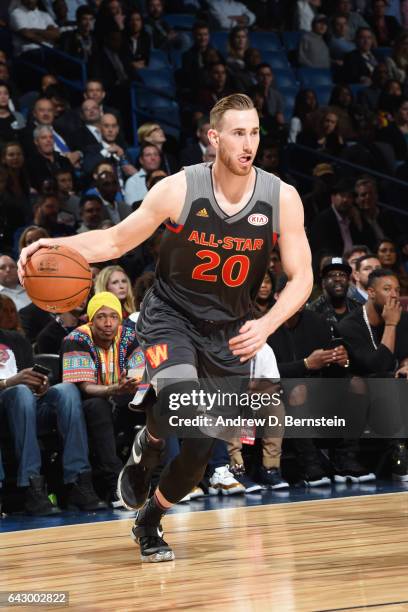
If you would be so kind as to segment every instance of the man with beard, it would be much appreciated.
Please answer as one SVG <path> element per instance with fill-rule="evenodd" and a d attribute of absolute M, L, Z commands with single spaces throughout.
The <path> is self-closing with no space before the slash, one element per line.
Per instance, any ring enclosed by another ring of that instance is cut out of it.
<path fill-rule="evenodd" d="M 330 257 L 324 264 L 321 270 L 323 294 L 309 305 L 309 309 L 322 315 L 332 328 L 332 332 L 334 336 L 334 326 L 344 317 L 350 312 L 359 306 L 359 302 L 347 296 L 352 269 L 342 258 L 336 257 Z"/>
<path fill-rule="evenodd" d="M 249 380 L 253 358 L 266 343 L 268 337 L 306 302 L 312 287 L 311 255 L 305 234 L 302 205 L 296 190 L 272 175 L 252 166 L 259 143 L 259 118 L 251 99 L 242 94 L 234 94 L 218 101 L 211 111 L 209 141 L 216 150 L 215 163 L 189 166 L 157 183 L 147 194 L 141 206 L 118 226 L 63 240 L 40 240 L 22 251 L 19 267 L 22 279 L 27 258 L 43 245 L 64 244 L 80 251 L 89 262 L 116 258 L 147 239 L 164 222 L 166 227 L 161 243 L 155 283 L 144 300 L 136 328 L 138 338 L 146 356 L 147 375 L 157 396 L 156 402 L 147 412 L 147 426 L 136 437 L 129 460 L 119 477 L 117 493 L 127 508 L 140 509 L 132 532 L 141 549 L 142 561 L 155 562 L 174 560 L 174 553 L 164 540 L 160 522 L 165 513 L 201 481 L 216 439 L 194 427 L 184 439 L 180 454 L 165 467 L 153 496 L 148 500 L 152 472 L 159 463 L 165 440 L 156 420 L 162 415 L 167 419 L 173 399 L 185 394 L 191 398 L 191 415 L 196 414 L 197 405 L 193 399 L 200 390 L 199 378 L 214 379 Z M 253 319 L 252 304 L 262 282 L 275 240 L 278 240 L 283 265 L 289 280 L 279 301 L 262 317 Z M 139 389 L 132 403 L 138 405 L 143 394 Z M 280 378 L 276 367 L 272 381 Z"/>

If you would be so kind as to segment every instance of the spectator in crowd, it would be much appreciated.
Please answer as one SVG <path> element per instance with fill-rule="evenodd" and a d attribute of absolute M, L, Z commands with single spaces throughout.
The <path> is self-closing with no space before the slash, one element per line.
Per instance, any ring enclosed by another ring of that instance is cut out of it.
<path fill-rule="evenodd" d="M 333 337 L 335 336 L 334 330 L 337 322 L 341 320 L 350 312 L 360 306 L 359 302 L 351 298 L 347 297 L 352 269 L 345 260 L 339 257 L 328 257 L 321 269 L 322 288 L 323 294 L 309 305 L 309 309 L 322 315 L 331 328 Z"/>
<path fill-rule="evenodd" d="M 193 42 L 193 46 L 182 54 L 182 69 L 184 85 L 191 86 L 193 83 L 196 90 L 199 83 L 198 82 L 198 76 L 204 67 L 204 55 L 208 48 L 211 48 L 210 39 L 210 32 L 208 24 L 206 22 L 198 21 L 193 26 L 192 30 Z"/>
<path fill-rule="evenodd" d="M 95 27 L 94 29 L 96 38 L 99 45 L 102 46 L 105 38 L 110 32 L 116 29 L 116 31 L 121 32 L 124 30 L 126 17 L 121 2 L 118 0 L 102 0 L 99 6 L 95 22 Z"/>
<path fill-rule="evenodd" d="M 385 58 L 385 64 L 386 64 L 389 77 L 398 80 L 401 84 L 405 84 L 408 74 L 407 70 L 408 66 L 408 34 L 404 31 L 395 42 L 392 51 L 391 55 Z"/>
<path fill-rule="evenodd" d="M 264 278 L 255 300 L 255 305 L 257 310 L 263 314 L 264 314 L 272 307 L 275 302 L 274 293 L 274 286 L 275 280 L 273 275 L 271 271 L 267 270 L 265 274 Z"/>
<path fill-rule="evenodd" d="M 369 275 L 367 288 L 368 298 L 365 306 L 361 306 L 339 324 L 338 328 L 345 340 L 352 360 L 354 373 L 363 376 L 375 374 L 396 373 L 401 368 L 406 368 L 408 360 L 408 314 L 402 313 L 399 302 L 400 290 L 398 279 L 391 269 L 377 268 Z"/>
<path fill-rule="evenodd" d="M 132 209 L 124 202 L 119 182 L 114 169 L 110 164 L 104 163 L 97 166 L 95 177 L 95 189 L 87 191 L 87 195 L 96 195 L 103 201 L 103 219 L 111 221 L 113 224 L 117 224 L 131 213 Z"/>
<path fill-rule="evenodd" d="M 204 154 L 209 143 L 208 138 L 208 131 L 210 128 L 209 118 L 204 116 L 199 119 L 197 123 L 197 129 L 195 134 L 197 139 L 191 144 L 186 146 L 181 152 L 181 167 L 195 164 L 202 163 Z"/>
<path fill-rule="evenodd" d="M 49 235 L 46 229 L 37 225 L 30 225 L 24 229 L 20 236 L 18 246 L 19 253 L 21 253 L 22 249 L 36 241 L 42 238 L 49 238 Z"/>
<path fill-rule="evenodd" d="M 154 170 L 157 170 L 161 165 L 161 156 L 158 148 L 154 145 L 145 143 L 141 148 L 139 158 L 140 170 L 127 180 L 125 187 L 125 200 L 128 205 L 132 206 L 143 199 L 147 192 L 146 179 L 147 175 Z"/>
<path fill-rule="evenodd" d="M 344 16 L 347 20 L 347 36 L 350 41 L 354 41 L 358 34 L 358 30 L 361 28 L 369 28 L 367 23 L 360 13 L 356 11 L 352 11 L 352 5 L 351 0 L 337 0 L 335 7 L 335 13 Z"/>
<path fill-rule="evenodd" d="M 164 15 L 164 5 L 163 0 L 147 0 L 146 6 L 147 16 L 145 20 L 145 26 L 147 31 L 151 36 L 153 47 L 157 49 L 161 49 L 169 51 L 172 48 L 184 50 L 189 46 L 189 39 L 183 36 L 183 34 L 176 31 L 166 22 Z"/>
<path fill-rule="evenodd" d="M 349 264 L 352 269 L 348 293 L 348 297 L 356 298 L 359 302 L 360 296 L 356 289 L 356 279 L 355 275 L 356 269 L 356 264 L 359 258 L 369 253 L 369 248 L 365 245 L 360 245 L 356 244 L 358 245 L 353 245 L 350 249 L 346 250 L 343 255 L 344 260 Z"/>
<path fill-rule="evenodd" d="M 223 61 L 217 61 L 208 66 L 208 80 L 207 85 L 200 90 L 197 96 L 198 107 L 203 114 L 209 114 L 210 110 L 218 100 L 232 93 L 234 88 L 233 87 L 232 81 L 227 71 L 227 67 Z"/>
<path fill-rule="evenodd" d="M 153 285 L 155 276 L 153 271 L 147 272 L 138 277 L 133 287 L 133 292 L 135 303 L 135 311 L 130 318 L 134 321 L 138 320 L 134 315 L 139 313 L 143 298 L 149 288 Z"/>
<path fill-rule="evenodd" d="M 318 213 L 329 208 L 331 201 L 331 191 L 333 186 L 337 181 L 333 167 L 331 164 L 321 163 L 315 166 L 312 172 L 313 178 L 312 191 L 306 194 L 303 199 L 303 203 L 305 212 L 305 223 L 308 228 L 310 228 L 315 217 Z"/>
<path fill-rule="evenodd" d="M 371 84 L 358 92 L 357 97 L 357 102 L 362 105 L 371 112 L 377 112 L 380 95 L 389 78 L 387 66 L 385 62 L 379 62 L 373 71 Z"/>
<path fill-rule="evenodd" d="M 378 258 L 374 254 L 368 253 L 358 258 L 356 262 L 354 275 L 355 279 L 355 288 L 356 290 L 353 297 L 362 304 L 366 304 L 368 297 L 367 288 L 368 290 L 368 278 L 372 271 L 381 268 L 381 264 Z"/>
<path fill-rule="evenodd" d="M 376 112 L 378 128 L 386 127 L 394 121 L 393 114 L 395 110 L 395 106 L 402 97 L 403 92 L 401 83 L 394 79 L 388 79 L 383 88 L 380 94 L 377 104 Z"/>
<path fill-rule="evenodd" d="M 85 301 L 74 309 L 68 312 L 58 314 L 41 330 L 36 339 L 36 352 L 40 353 L 60 355 L 60 352 L 62 343 L 65 337 L 81 324 L 80 320 L 85 311 Z"/>
<path fill-rule="evenodd" d="M 393 15 L 386 15 L 387 3 L 385 0 L 373 0 L 372 7 L 373 11 L 371 16 L 367 20 L 371 28 L 376 39 L 377 45 L 381 47 L 391 47 L 401 31 L 401 25 Z"/>
<path fill-rule="evenodd" d="M 77 385 L 84 399 L 83 406 L 89 434 L 91 449 L 95 456 L 95 467 L 102 479 L 104 495 L 113 507 L 121 506 L 116 494 L 117 480 L 123 465 L 116 453 L 116 447 L 114 429 L 114 415 L 110 398 L 122 403 L 126 411 L 129 397 L 136 389 L 139 381 L 133 378 L 132 369 L 144 364 L 144 357 L 133 330 L 128 326 L 122 326 L 122 307 L 119 298 L 108 292 L 94 294 L 87 306 L 88 323 L 77 328 L 65 338 L 62 349 L 63 359 L 63 380 Z M 81 367 L 77 367 L 80 359 Z"/>
<path fill-rule="evenodd" d="M 296 6 L 295 17 L 295 28 L 302 31 L 309 32 L 312 30 L 312 22 L 315 16 L 318 12 L 321 6 L 321 0 L 297 0 Z"/>
<path fill-rule="evenodd" d="M 24 333 L 19 316 L 15 303 L 12 298 L 4 294 L 0 293 L 0 330 L 6 330 L 19 332 L 20 334 L 24 335 Z"/>
<path fill-rule="evenodd" d="M 18 132 L 25 127 L 25 119 L 19 112 L 10 110 L 10 90 L 8 85 L 5 81 L 0 81 L 0 143 L 4 143 L 18 139 Z"/>
<path fill-rule="evenodd" d="M 180 168 L 175 157 L 166 151 L 166 147 L 167 137 L 159 123 L 149 122 L 141 125 L 137 132 L 140 145 L 149 144 L 156 146 L 160 153 L 161 157 L 161 167 L 167 174 L 171 174 L 175 172 Z"/>
<path fill-rule="evenodd" d="M 66 32 L 74 30 L 75 26 L 74 22 L 69 20 L 68 15 L 68 9 L 67 4 L 65 0 L 53 0 L 53 9 L 55 17 L 55 21 L 59 29 L 60 35 Z"/>
<path fill-rule="evenodd" d="M 24 220 L 24 210 L 19 206 L 15 206 L 17 204 L 11 194 L 6 190 L 7 182 L 7 173 L 5 169 L 0 166 L 0 235 L 2 247 L 2 251 L 6 253 L 12 253 L 14 236 L 16 231 L 21 225 Z"/>
<path fill-rule="evenodd" d="M 45 43 L 52 45 L 58 41 L 60 34 L 58 27 L 51 17 L 45 12 L 38 9 L 38 0 L 20 0 L 20 3 L 12 11 L 10 15 L 10 28 L 15 34 L 13 39 L 14 47 L 14 52 L 17 57 L 23 55 L 28 59 L 28 53 L 39 51 L 41 44 Z"/>
<path fill-rule="evenodd" d="M 144 27 L 143 17 L 140 12 L 133 9 L 128 18 L 123 45 L 122 53 L 124 64 L 129 75 L 135 76 L 138 69 L 148 67 L 150 56 L 151 40 L 150 36 Z"/>
<path fill-rule="evenodd" d="M 298 57 L 299 65 L 306 67 L 329 69 L 331 64 L 329 49 L 325 39 L 327 33 L 328 27 L 327 17 L 322 14 L 318 14 L 313 18 L 312 25 L 312 30 L 303 34 L 299 44 Z"/>
<path fill-rule="evenodd" d="M 106 113 L 101 117 L 100 126 L 101 140 L 99 144 L 91 145 L 87 147 L 83 162 L 83 169 L 88 175 L 96 165 L 106 159 L 112 163 L 116 168 L 116 172 L 122 183 L 129 177 L 136 173 L 136 170 L 127 158 L 125 150 L 125 144 L 120 137 L 119 133 L 120 129 L 117 119 L 115 115 Z"/>
<path fill-rule="evenodd" d="M 387 126 L 378 131 L 378 140 L 388 143 L 393 150 L 396 160 L 401 162 L 406 160 L 408 152 L 408 146 L 407 142 L 408 134 L 408 98 L 401 97 L 395 99 L 393 106 L 393 113 L 394 121 Z"/>
<path fill-rule="evenodd" d="M 81 103 L 80 118 L 80 124 L 75 127 L 75 131 L 71 134 L 70 139 L 71 142 L 74 147 L 83 152 L 89 147 L 102 144 L 101 123 L 102 115 L 101 106 L 93 99 L 86 99 Z"/>
<path fill-rule="evenodd" d="M 57 195 L 53 193 L 40 195 L 34 205 L 34 223 L 46 230 L 50 237 L 58 237 L 70 235 L 73 233 L 73 228 L 60 221 L 59 217 L 60 209 L 60 201 Z"/>
<path fill-rule="evenodd" d="M 244 56 L 246 51 L 249 47 L 249 37 L 247 28 L 240 26 L 234 26 L 228 34 L 227 56 L 226 60 L 229 67 L 232 71 L 238 71 L 245 68 Z"/>
<path fill-rule="evenodd" d="M 209 0 L 207 1 L 210 16 L 214 23 L 214 29 L 229 30 L 236 26 L 247 27 L 254 25 L 255 21 L 255 15 L 246 7 L 244 3 L 234 0 Z"/>
<path fill-rule="evenodd" d="M 73 166 L 78 167 L 81 159 L 81 153 L 78 151 L 72 151 L 66 139 L 69 136 L 60 133 L 55 130 L 55 112 L 54 105 L 50 99 L 44 97 L 36 100 L 33 110 L 32 119 L 22 133 L 23 141 L 23 145 L 28 155 L 35 151 L 36 145 L 34 134 L 36 128 L 43 127 L 47 127 L 51 129 L 53 144 L 53 151 L 66 158 Z"/>
<path fill-rule="evenodd" d="M 74 178 L 72 172 L 64 171 L 61 170 L 56 172 L 55 176 L 56 186 L 56 192 L 61 204 L 61 212 L 65 215 L 67 224 L 71 217 L 70 223 L 76 225 L 80 218 L 79 203 L 80 198 L 76 193 L 74 189 Z"/>
<path fill-rule="evenodd" d="M 24 508 L 26 513 L 36 516 L 54 515 L 60 512 L 59 508 L 52 505 L 47 495 L 44 476 L 41 475 L 41 455 L 36 430 L 52 431 L 56 424 L 63 441 L 63 472 L 67 495 L 66 506 L 88 511 L 106 508 L 105 503 L 100 500 L 93 489 L 86 430 L 79 392 L 74 385 L 60 384 L 50 387 L 48 377 L 33 370 L 33 353 L 29 342 L 19 332 L 5 331 L 0 329 L 2 357 L 0 365 L 0 412 L 6 417 L 13 441 L 18 463 L 17 486 L 23 488 L 25 497 Z M 0 483 L 5 479 L 0 456 Z"/>
<path fill-rule="evenodd" d="M 360 83 L 367 86 L 371 85 L 373 73 L 378 63 L 378 62 L 372 51 L 375 43 L 373 35 L 370 29 L 366 27 L 362 27 L 357 31 L 356 42 L 357 48 L 344 56 L 343 73 L 343 81 L 350 83 Z M 342 1 L 349 1 L 347 0 L 339 0 Z"/>
<path fill-rule="evenodd" d="M 332 26 L 332 32 L 329 41 L 329 46 L 331 58 L 337 65 L 342 66 L 344 57 L 347 53 L 355 50 L 356 46 L 353 40 L 350 39 L 348 28 L 348 21 L 345 15 L 338 14 L 333 17 Z"/>
<path fill-rule="evenodd" d="M 408 315 L 402 311 L 399 300 L 400 288 L 398 279 L 392 271 L 379 268 L 369 274 L 367 291 L 368 299 L 365 305 L 359 307 L 339 324 L 338 329 L 345 341 L 350 355 L 352 371 L 355 375 L 384 378 L 389 377 L 407 377 L 408 369 Z M 384 437 L 389 431 L 389 437 L 394 436 L 402 427 L 400 400 L 395 397 L 395 386 L 385 386 L 388 392 L 386 396 L 386 420 L 383 416 L 384 398 L 379 397 L 379 386 L 372 383 L 368 379 L 368 394 L 371 395 L 374 390 L 374 399 L 370 397 L 372 408 L 376 408 L 370 419 L 372 429 Z M 407 451 L 405 441 L 394 439 L 387 444 L 393 452 L 392 461 L 393 479 L 404 481 L 408 479 L 408 472 L 406 460 Z M 384 389 L 384 380 L 380 388 Z"/>
<path fill-rule="evenodd" d="M 93 34 L 93 29 L 95 18 L 93 8 L 83 5 L 78 7 L 76 14 L 76 28 L 65 32 L 61 36 L 59 43 L 59 47 L 66 53 L 83 61 L 88 62 L 92 54 L 96 53 L 96 40 Z"/>
<path fill-rule="evenodd" d="M 315 92 L 311 89 L 300 89 L 296 96 L 293 114 L 290 123 L 288 141 L 291 143 L 295 143 L 299 134 L 304 130 L 309 116 L 318 108 L 318 103 Z"/>
<path fill-rule="evenodd" d="M 274 77 L 271 66 L 267 63 L 262 63 L 257 68 L 256 77 L 257 75 L 258 84 L 263 90 L 266 100 L 266 106 L 268 114 L 276 119 L 278 124 L 284 124 L 284 113 L 285 109 L 284 100 L 280 92 L 274 87 Z"/>
<path fill-rule="evenodd" d="M 357 140 L 356 126 L 356 122 L 354 114 L 355 109 L 352 90 L 349 86 L 343 84 L 334 86 L 329 101 L 330 108 L 334 111 L 338 118 L 339 132 L 344 141 L 353 140 Z"/>
<path fill-rule="evenodd" d="M 29 218 L 31 213 L 30 208 L 30 185 L 28 173 L 25 163 L 23 150 L 20 144 L 16 142 L 8 142 L 2 149 L 0 155 L 0 160 L 7 173 L 7 179 L 6 188 L 7 192 L 13 196 L 14 200 L 19 208 L 24 208 L 25 212 L 25 217 Z"/>
<path fill-rule="evenodd" d="M 158 170 L 155 170 L 149 173 L 146 179 L 146 184 L 148 191 L 158 182 L 168 176 L 166 172 L 163 170 L 159 168 Z M 205 159 L 206 153 L 203 158 L 203 161 L 210 161 Z"/>
<path fill-rule="evenodd" d="M 106 32 L 103 38 L 103 43 L 96 51 L 89 61 L 89 72 L 92 77 L 102 81 L 105 88 L 109 91 L 114 88 L 120 87 L 126 85 L 129 77 L 122 55 L 122 50 L 124 38 L 122 31 L 112 26 L 110 31 Z"/>
<path fill-rule="evenodd" d="M 400 291 L 402 295 L 408 295 L 408 277 L 403 266 L 402 266 L 398 256 L 397 246 L 395 242 L 388 238 L 384 238 L 377 243 L 376 253 L 383 269 L 391 270 L 398 278 L 400 287 Z"/>
<path fill-rule="evenodd" d="M 334 156 L 339 156 L 344 146 L 344 142 L 339 130 L 339 119 L 337 114 L 329 108 L 322 113 L 316 116 L 316 126 L 311 124 L 309 128 L 304 129 L 298 137 L 297 142 L 316 150 L 320 150 Z"/>
<path fill-rule="evenodd" d="M 263 87 L 258 85 L 252 92 L 251 98 L 258 113 L 259 119 L 261 137 L 266 138 L 269 140 L 279 140 L 281 134 L 283 140 L 286 140 L 286 130 L 283 129 L 283 124 L 277 122 L 276 116 L 271 116 L 267 110 L 267 100 L 265 96 Z"/>
<path fill-rule="evenodd" d="M 298 410 L 307 406 L 308 398 L 307 387 L 303 384 L 288 384 L 290 379 L 302 379 L 338 376 L 339 368 L 347 367 L 348 361 L 348 354 L 343 346 L 333 347 L 331 341 L 332 334 L 329 325 L 321 315 L 311 310 L 301 308 L 268 338 L 268 343 L 272 348 L 276 357 L 280 373 L 283 380 L 286 394 L 286 409 L 288 413 L 293 414 Z M 295 438 L 291 440 L 294 447 L 301 472 L 301 479 L 306 486 L 313 487 L 323 486 L 332 484 L 327 471 L 321 460 L 321 456 L 312 439 L 304 438 Z M 286 285 L 287 279 L 284 274 L 278 283 L 274 297 L 279 300 L 282 291 Z"/>
<path fill-rule="evenodd" d="M 392 216 L 385 210 L 379 206 L 378 191 L 376 182 L 374 178 L 368 176 L 363 177 L 356 181 L 355 187 L 356 199 L 356 203 L 362 217 L 371 227 L 375 236 L 376 240 L 382 240 L 385 236 L 395 238 L 398 232 L 396 225 Z"/>
<path fill-rule="evenodd" d="M 100 198 L 96 196 L 85 195 L 81 199 L 79 203 L 80 217 L 82 222 L 75 233 L 81 233 L 95 229 L 100 229 L 103 218 L 103 204 Z"/>
<path fill-rule="evenodd" d="M 102 80 L 97 79 L 93 78 L 94 79 L 89 79 L 86 83 L 84 93 L 84 98 L 94 100 L 98 104 L 100 108 L 101 116 L 106 113 L 115 115 L 120 123 L 120 114 L 118 110 L 106 104 L 105 97 L 106 99 L 106 91 L 103 84 Z"/>
<path fill-rule="evenodd" d="M 116 265 L 112 266 L 108 266 L 103 268 L 97 278 L 95 284 L 95 294 L 107 291 L 115 295 L 120 301 L 122 308 L 122 320 L 124 320 L 135 311 L 135 306 L 130 279 L 129 278 L 121 266 Z"/>
<path fill-rule="evenodd" d="M 331 200 L 331 206 L 327 209 L 322 211 L 315 219 L 312 225 L 310 239 L 312 250 L 315 255 L 325 252 L 341 255 L 354 244 L 365 244 L 373 249 L 375 238 L 371 229 L 361 218 L 354 204 L 354 185 L 350 181 L 342 180 L 332 187 Z"/>
<path fill-rule="evenodd" d="M 0 255 L 0 294 L 9 296 L 14 302 L 18 311 L 31 302 L 24 288 L 20 285 L 17 272 L 17 264 L 10 256 L 4 255 Z"/>

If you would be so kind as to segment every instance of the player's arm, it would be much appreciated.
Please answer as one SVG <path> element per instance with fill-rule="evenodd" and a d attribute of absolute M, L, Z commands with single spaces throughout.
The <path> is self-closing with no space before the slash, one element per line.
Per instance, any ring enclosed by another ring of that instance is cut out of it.
<path fill-rule="evenodd" d="M 288 280 L 287 284 L 281 294 L 279 299 L 269 312 L 265 315 L 270 327 L 270 334 L 273 332 L 304 305 L 310 295 L 313 285 L 312 259 L 309 245 L 304 228 L 304 214 L 302 202 L 296 189 L 289 185 L 282 183 L 282 188 L 280 204 L 280 231 L 279 246 L 282 265 Z"/>
<path fill-rule="evenodd" d="M 253 357 L 274 331 L 303 306 L 310 294 L 313 284 L 313 277 L 310 248 L 305 234 L 303 206 L 296 189 L 282 182 L 280 200 L 280 234 L 279 243 L 281 259 L 284 270 L 288 278 L 288 282 L 279 299 L 269 312 L 260 319 L 249 321 L 242 326 L 238 336 L 230 340 L 229 345 L 234 355 L 240 356 L 242 362 Z"/>
<path fill-rule="evenodd" d="M 24 267 L 28 258 L 42 246 L 64 245 L 79 251 L 88 262 L 100 262 L 117 258 L 140 244 L 150 237 L 160 224 L 169 218 L 177 220 L 184 202 L 186 187 L 184 172 L 180 172 L 157 183 L 148 193 L 139 208 L 120 223 L 108 229 L 102 230 L 94 230 L 72 236 L 61 238 L 40 239 L 22 250 L 18 264 L 20 282 L 24 277 Z"/>

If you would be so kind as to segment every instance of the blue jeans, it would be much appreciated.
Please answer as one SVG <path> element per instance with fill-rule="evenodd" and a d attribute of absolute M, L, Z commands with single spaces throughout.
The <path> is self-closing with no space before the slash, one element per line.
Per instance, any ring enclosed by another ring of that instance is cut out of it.
<path fill-rule="evenodd" d="M 5 390 L 0 393 L 0 418 L 6 417 L 13 440 L 18 463 L 17 485 L 21 487 L 29 485 L 29 477 L 40 474 L 41 464 L 41 458 L 37 435 L 37 430 L 42 433 L 51 431 L 56 424 L 57 428 L 63 439 L 63 467 L 64 483 L 71 483 L 75 481 L 79 473 L 90 470 L 87 432 L 83 414 L 80 393 L 75 384 L 63 383 L 50 387 L 44 396 L 38 399 L 26 385 L 18 385 Z M 4 481 L 4 473 L 0 455 L 0 482 Z"/>

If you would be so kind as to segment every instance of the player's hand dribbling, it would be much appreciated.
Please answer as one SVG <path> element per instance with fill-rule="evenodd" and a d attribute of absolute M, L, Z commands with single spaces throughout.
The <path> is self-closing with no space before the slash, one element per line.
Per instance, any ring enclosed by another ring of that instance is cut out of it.
<path fill-rule="evenodd" d="M 255 356 L 256 354 L 266 342 L 270 332 L 269 326 L 263 318 L 248 321 L 239 329 L 239 335 L 229 340 L 229 347 L 233 354 L 240 357 L 240 361 L 243 362 L 248 360 Z"/>
<path fill-rule="evenodd" d="M 17 265 L 18 267 L 18 275 L 20 284 L 24 286 L 25 266 L 29 258 L 39 249 L 42 247 L 54 246 L 55 242 L 54 240 L 45 238 L 41 238 L 28 246 L 22 249 Z"/>

